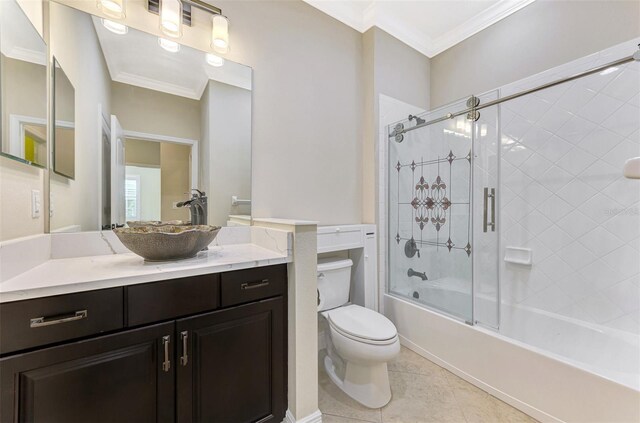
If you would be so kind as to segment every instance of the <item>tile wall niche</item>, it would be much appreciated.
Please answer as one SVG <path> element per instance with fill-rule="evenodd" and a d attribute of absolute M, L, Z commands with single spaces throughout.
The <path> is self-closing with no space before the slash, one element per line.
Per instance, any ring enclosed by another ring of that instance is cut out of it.
<path fill-rule="evenodd" d="M 502 258 L 505 246 L 532 248 L 534 264 L 530 267 L 501 263 L 502 300 L 637 334 L 640 330 L 640 181 L 625 179 L 622 175 L 623 162 L 628 158 L 640 156 L 640 62 L 633 62 L 501 104 L 501 226 Z M 502 96 L 630 55 L 637 49 L 638 39 L 504 87 L 500 90 Z"/>

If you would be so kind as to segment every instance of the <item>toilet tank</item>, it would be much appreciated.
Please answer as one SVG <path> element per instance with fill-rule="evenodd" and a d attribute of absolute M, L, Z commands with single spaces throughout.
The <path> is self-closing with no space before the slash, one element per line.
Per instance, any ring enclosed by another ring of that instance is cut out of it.
<path fill-rule="evenodd" d="M 317 274 L 318 296 L 319 298 L 318 311 L 322 311 L 332 309 L 346 304 L 349 300 L 351 281 L 351 269 L 353 262 L 349 259 L 333 258 L 318 259 Z"/>

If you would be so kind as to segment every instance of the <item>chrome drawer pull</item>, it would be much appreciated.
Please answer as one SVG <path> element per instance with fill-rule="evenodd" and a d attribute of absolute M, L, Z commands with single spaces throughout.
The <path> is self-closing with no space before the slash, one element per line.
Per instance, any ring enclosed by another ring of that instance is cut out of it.
<path fill-rule="evenodd" d="M 56 317 L 47 319 L 46 317 L 42 317 L 34 318 L 30 319 L 30 327 L 32 328 L 49 326 L 64 323 L 81 320 L 88 317 L 88 313 L 87 310 L 80 310 L 68 316 L 64 317 Z"/>
<path fill-rule="evenodd" d="M 180 358 L 180 362 L 182 366 L 186 366 L 188 363 L 188 332 L 186 331 L 182 331 L 181 334 L 183 353 L 181 357 Z"/>
<path fill-rule="evenodd" d="M 261 281 L 242 283 L 241 285 L 241 289 L 243 290 L 254 289 L 262 287 L 269 285 L 269 279 L 264 279 Z"/>
<path fill-rule="evenodd" d="M 162 337 L 162 342 L 164 349 L 164 360 L 162 364 L 162 370 L 167 373 L 170 369 L 171 365 L 169 355 L 169 351 L 170 337 L 171 336 L 167 335 Z"/>

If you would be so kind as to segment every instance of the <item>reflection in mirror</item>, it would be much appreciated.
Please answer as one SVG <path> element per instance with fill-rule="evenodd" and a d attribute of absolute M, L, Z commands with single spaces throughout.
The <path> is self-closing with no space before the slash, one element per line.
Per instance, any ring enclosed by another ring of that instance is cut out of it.
<path fill-rule="evenodd" d="M 47 99 L 47 46 L 15 0 L 1 0 L 0 5 L 0 72 L 1 82 L 0 86 L 2 119 L 2 134 L 1 151 L 3 155 L 40 167 L 47 167 L 47 131 L 46 127 Z"/>
<path fill-rule="evenodd" d="M 53 120 L 55 124 L 52 147 L 53 151 L 53 172 L 71 179 L 75 179 L 75 91 L 71 83 L 56 58 L 54 57 L 53 63 L 54 81 L 54 97 Z"/>
<path fill-rule="evenodd" d="M 249 224 L 251 211 L 251 68 L 227 60 L 222 64 L 207 60 L 207 53 L 181 45 L 176 53 L 163 48 L 156 36 L 133 29 L 113 31 L 114 26 L 107 21 L 58 3 L 50 3 L 50 29 L 51 52 L 62 64 L 75 93 L 75 180 L 51 177 L 51 231 L 95 230 L 119 226 L 135 220 L 191 221 L 193 210 L 207 210 L 194 215 L 196 219 L 206 218 L 208 225 Z M 205 193 L 206 198 L 190 202 L 196 189 Z"/>

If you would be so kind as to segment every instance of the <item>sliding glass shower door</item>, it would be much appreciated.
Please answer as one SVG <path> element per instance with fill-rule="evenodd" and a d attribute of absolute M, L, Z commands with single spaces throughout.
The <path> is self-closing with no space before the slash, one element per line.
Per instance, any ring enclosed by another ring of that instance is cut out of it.
<path fill-rule="evenodd" d="M 446 120 L 400 134 L 403 129 L 408 129 L 446 113 L 442 110 L 435 110 L 420 117 L 400 122 L 389 129 L 398 134 L 389 139 L 389 291 L 429 307 L 470 322 L 472 318 L 472 227 L 471 198 L 472 124 L 464 119 Z M 464 109 L 464 101 L 453 106 Z"/>
<path fill-rule="evenodd" d="M 388 199 L 388 289 L 390 293 L 472 324 L 483 323 L 491 327 L 498 327 L 498 301 L 496 196 L 498 161 L 496 111 L 439 119 L 448 114 L 467 109 L 472 103 L 464 100 L 416 117 L 412 116 L 389 126 Z M 474 142 L 476 138 L 489 142 L 481 146 Z"/>

